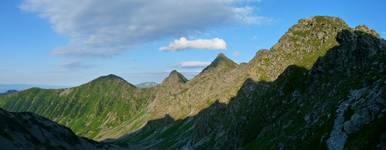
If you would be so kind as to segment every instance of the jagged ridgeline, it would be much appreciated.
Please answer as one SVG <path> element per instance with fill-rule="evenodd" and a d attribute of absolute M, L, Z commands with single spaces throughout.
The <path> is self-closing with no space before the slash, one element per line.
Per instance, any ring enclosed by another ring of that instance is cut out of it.
<path fill-rule="evenodd" d="M 0 106 L 9 111 L 30 111 L 49 118 L 69 127 L 78 134 L 97 139 L 115 138 L 97 144 L 118 146 L 125 149 L 291 149 L 350 149 L 354 148 L 365 149 L 386 149 L 386 99 L 386 42 L 374 31 L 364 26 L 351 28 L 342 20 L 336 17 L 316 16 L 301 20 L 289 29 L 271 49 L 258 51 L 255 56 L 249 63 L 237 64 L 221 53 L 206 69 L 189 81 L 181 74 L 174 70 L 159 86 L 142 89 L 136 88 L 120 78 L 115 76 L 102 77 L 84 85 L 70 89 L 52 90 L 32 89 L 0 97 Z"/>

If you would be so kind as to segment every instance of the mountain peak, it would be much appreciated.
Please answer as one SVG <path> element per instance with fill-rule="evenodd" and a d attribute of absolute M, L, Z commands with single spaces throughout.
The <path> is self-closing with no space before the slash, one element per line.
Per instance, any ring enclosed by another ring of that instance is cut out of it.
<path fill-rule="evenodd" d="M 228 59 L 225 55 L 224 53 L 219 53 L 216 58 L 221 59 Z"/>
<path fill-rule="evenodd" d="M 168 84 L 179 84 L 184 83 L 188 81 L 183 75 L 176 70 L 174 70 L 170 72 L 169 76 L 165 79 L 164 80 L 162 83 L 163 85 Z"/>
<path fill-rule="evenodd" d="M 321 25 L 332 24 L 342 26 L 347 26 L 347 25 L 344 20 L 338 17 L 326 16 L 312 16 L 308 18 L 300 19 L 299 22 L 295 25 L 308 25 Z"/>
<path fill-rule="evenodd" d="M 94 80 L 93 81 L 108 80 L 124 80 L 124 79 L 114 74 L 108 74 L 110 75 L 101 76 Z"/>
<path fill-rule="evenodd" d="M 378 33 L 374 30 L 365 25 L 359 25 L 355 27 L 354 30 L 357 31 L 363 32 L 371 35 L 377 38 L 381 38 L 380 37 L 379 33 Z"/>
<path fill-rule="evenodd" d="M 112 84 L 116 83 L 121 84 L 126 84 L 132 87 L 136 87 L 122 78 L 114 74 L 108 74 L 110 75 L 101 76 L 91 81 L 90 83 L 103 83 Z"/>
<path fill-rule="evenodd" d="M 224 70 L 236 68 L 239 65 L 227 57 L 226 56 L 225 54 L 221 53 L 217 55 L 217 56 L 212 63 L 205 68 L 200 74 L 210 72 Z"/>

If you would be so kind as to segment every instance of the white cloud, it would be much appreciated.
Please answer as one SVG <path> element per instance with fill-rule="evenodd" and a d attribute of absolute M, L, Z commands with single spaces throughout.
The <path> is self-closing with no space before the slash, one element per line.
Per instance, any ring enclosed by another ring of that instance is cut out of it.
<path fill-rule="evenodd" d="M 202 68 L 208 66 L 211 62 L 195 61 L 185 61 L 187 62 L 182 62 L 178 64 L 178 67 L 183 68 L 189 69 L 194 68 Z"/>
<path fill-rule="evenodd" d="M 24 0 L 20 7 L 23 10 L 35 13 L 49 21 L 55 31 L 70 38 L 69 39 L 69 44 L 54 50 L 55 54 L 63 55 L 88 56 L 110 56 L 121 52 L 128 49 L 134 45 L 157 40 L 167 37 L 173 37 L 186 36 L 192 33 L 200 32 L 212 27 L 232 23 L 238 23 L 242 22 L 246 23 L 263 21 L 261 16 L 254 15 L 251 0 L 155 0 L 116 0 L 112 1 L 100 0 Z"/>
<path fill-rule="evenodd" d="M 174 42 L 165 47 L 161 47 L 160 50 L 163 51 L 177 51 L 191 49 L 199 49 L 218 50 L 223 50 L 227 48 L 227 46 L 226 42 L 222 39 L 218 38 L 208 39 L 203 39 L 189 40 L 184 37 L 179 38 L 181 39 L 175 40 L 174 41 Z"/>

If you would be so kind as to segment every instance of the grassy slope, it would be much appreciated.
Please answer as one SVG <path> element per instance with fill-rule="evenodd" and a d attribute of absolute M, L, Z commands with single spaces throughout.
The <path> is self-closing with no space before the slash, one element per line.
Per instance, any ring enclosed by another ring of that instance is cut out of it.
<path fill-rule="evenodd" d="M 0 97 L 0 106 L 9 111 L 21 112 L 26 111 L 33 112 L 58 122 L 69 127 L 74 130 L 77 134 L 91 138 L 95 137 L 101 130 L 106 129 L 113 128 L 119 125 L 123 122 L 129 120 L 143 110 L 149 101 L 151 95 L 148 90 L 138 90 L 134 87 L 122 79 L 113 75 L 109 75 L 97 79 L 81 86 L 67 89 L 54 90 L 50 90 L 34 88 L 17 93 Z"/>

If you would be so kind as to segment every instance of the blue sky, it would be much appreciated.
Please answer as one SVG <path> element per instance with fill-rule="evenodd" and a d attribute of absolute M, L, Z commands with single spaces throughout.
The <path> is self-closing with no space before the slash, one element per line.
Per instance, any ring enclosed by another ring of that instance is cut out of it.
<path fill-rule="evenodd" d="M 215 0 L 190 1 L 162 0 L 157 3 L 153 1 L 140 1 L 134 0 L 121 3 L 112 1 L 66 0 L 54 0 L 50 2 L 39 0 L 1 0 L 0 5 L 0 84 L 37 84 L 75 86 L 89 81 L 102 75 L 111 74 L 116 74 L 135 84 L 140 82 L 151 81 L 160 82 L 171 70 L 176 69 L 188 77 L 192 77 L 203 68 L 205 64 L 213 60 L 218 53 L 222 52 L 238 63 L 249 61 L 255 54 L 258 49 L 269 48 L 285 33 L 288 28 L 302 18 L 317 15 L 337 16 L 343 19 L 352 27 L 357 25 L 364 24 L 376 30 L 384 37 L 386 36 L 386 16 L 383 12 L 386 1 L 382 0 L 317 0 L 313 1 L 303 0 Z M 173 44 L 179 48 L 160 51 L 160 47 L 166 47 Z M 189 42 L 173 42 L 183 37 Z M 215 37 L 221 41 L 214 41 Z"/>

